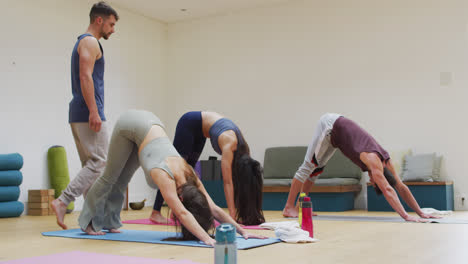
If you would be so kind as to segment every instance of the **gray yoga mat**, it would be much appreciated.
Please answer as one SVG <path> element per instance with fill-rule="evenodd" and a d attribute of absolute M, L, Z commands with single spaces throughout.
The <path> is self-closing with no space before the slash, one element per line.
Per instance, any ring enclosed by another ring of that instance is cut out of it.
<path fill-rule="evenodd" d="M 400 222 L 402 223 L 406 221 L 400 217 L 386 217 L 364 216 L 351 216 L 331 215 L 320 215 L 312 217 L 315 220 L 319 220 L 342 221 L 350 221 L 373 222 Z M 457 219 L 446 217 L 438 219 L 428 219 L 430 223 L 451 224 L 468 224 L 468 220 L 464 219 Z"/>

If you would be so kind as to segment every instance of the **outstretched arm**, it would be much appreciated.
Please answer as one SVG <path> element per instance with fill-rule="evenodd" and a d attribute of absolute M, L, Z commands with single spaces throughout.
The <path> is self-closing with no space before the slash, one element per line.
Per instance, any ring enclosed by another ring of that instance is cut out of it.
<path fill-rule="evenodd" d="M 440 218 L 438 217 L 426 214 L 423 213 L 419 205 L 414 197 L 408 187 L 404 184 L 396 173 L 393 165 L 391 161 L 392 160 L 389 160 L 386 165 L 387 169 L 389 169 L 392 174 L 394 175 L 396 182 L 395 188 L 405 202 L 422 218 Z"/>
<path fill-rule="evenodd" d="M 406 212 L 399 199 L 396 192 L 388 182 L 385 178 L 383 174 L 383 168 L 382 163 L 379 157 L 374 153 L 361 153 L 360 158 L 367 167 L 369 171 L 370 175 L 375 183 L 380 189 L 385 197 L 387 201 L 390 205 L 401 217 L 407 221 L 421 222 L 421 220 L 415 217 L 411 216 Z"/>
<path fill-rule="evenodd" d="M 234 220 L 236 216 L 236 210 L 234 200 L 234 192 L 232 176 L 232 171 L 233 151 L 228 147 L 222 150 L 221 167 L 223 180 L 223 184 L 225 196 L 228 208 L 229 214 Z"/>
<path fill-rule="evenodd" d="M 195 236 L 206 244 L 214 247 L 215 240 L 209 236 L 209 235 L 199 224 L 191 213 L 184 207 L 177 194 L 177 191 L 175 181 L 169 178 L 169 175 L 155 175 L 152 173 L 152 177 L 154 181 L 160 189 L 165 201 L 182 224 L 186 228 Z"/>
<path fill-rule="evenodd" d="M 200 180 L 197 179 L 199 186 L 199 188 L 201 191 L 206 197 L 212 213 L 216 220 L 221 223 L 229 223 L 235 226 L 236 230 L 241 235 L 246 239 L 251 238 L 266 238 L 265 236 L 259 235 L 251 234 L 247 232 L 231 217 L 223 210 L 218 206 L 216 205 L 207 192 Z"/>

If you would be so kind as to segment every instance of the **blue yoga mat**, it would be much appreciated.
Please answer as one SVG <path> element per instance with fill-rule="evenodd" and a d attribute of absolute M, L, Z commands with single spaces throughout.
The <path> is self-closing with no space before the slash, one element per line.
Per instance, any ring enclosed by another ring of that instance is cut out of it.
<path fill-rule="evenodd" d="M 0 170 L 19 170 L 22 168 L 23 164 L 23 157 L 18 153 L 13 153 L 9 154 L 0 154 Z"/>
<path fill-rule="evenodd" d="M 23 178 L 22 173 L 18 170 L 9 170 L 5 171 L 0 171 L 0 186 L 19 186 L 22 182 Z"/>
<path fill-rule="evenodd" d="M 13 217 L 17 217 L 21 215 L 24 210 L 24 204 L 18 201 L 11 201 L 9 202 L 0 202 L 0 218 Z"/>
<path fill-rule="evenodd" d="M 69 230 L 64 230 L 47 232 L 43 232 L 42 235 L 46 236 L 50 236 L 85 239 L 105 240 L 149 243 L 187 246 L 200 247 L 210 247 L 198 241 L 163 241 L 165 238 L 176 237 L 177 233 L 173 232 L 154 231 L 138 230 L 121 230 L 121 233 L 110 233 L 100 236 L 96 236 L 88 235 L 79 229 L 71 229 Z M 253 248 L 281 242 L 278 238 L 258 239 L 250 239 L 246 240 L 241 237 L 237 237 L 237 246 L 239 250 Z"/>
<path fill-rule="evenodd" d="M 0 186 L 0 202 L 15 201 L 17 201 L 19 197 L 20 193 L 20 190 L 18 186 Z"/>

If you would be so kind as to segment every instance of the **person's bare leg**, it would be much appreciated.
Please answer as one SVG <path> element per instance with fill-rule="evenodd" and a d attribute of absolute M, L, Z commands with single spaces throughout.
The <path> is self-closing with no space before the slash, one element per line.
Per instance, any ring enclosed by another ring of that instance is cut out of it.
<path fill-rule="evenodd" d="M 283 216 L 286 217 L 298 217 L 298 208 L 295 207 L 295 201 L 298 194 L 301 191 L 303 183 L 302 183 L 298 180 L 295 177 L 292 182 L 290 190 L 286 204 L 283 210 Z"/>
<path fill-rule="evenodd" d="M 168 219 L 162 215 L 160 211 L 154 210 L 153 210 L 150 217 L 150 220 L 156 223 L 166 224 L 168 223 Z"/>
<path fill-rule="evenodd" d="M 64 218 L 66 213 L 67 207 L 67 205 L 60 200 L 58 199 L 56 199 L 51 202 L 51 206 L 56 216 L 57 222 L 58 225 L 63 229 L 67 229 L 67 227 L 64 222 Z"/>
<path fill-rule="evenodd" d="M 109 232 L 112 233 L 121 233 L 121 231 L 117 229 L 109 229 Z"/>

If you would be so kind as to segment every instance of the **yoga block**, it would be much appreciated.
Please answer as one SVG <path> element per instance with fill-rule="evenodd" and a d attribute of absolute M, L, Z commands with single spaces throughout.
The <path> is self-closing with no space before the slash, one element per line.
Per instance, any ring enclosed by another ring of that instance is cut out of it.
<path fill-rule="evenodd" d="M 454 210 L 454 205 L 453 182 L 433 182 L 429 183 L 407 183 L 408 187 L 412 193 L 421 208 L 433 208 L 439 210 Z M 393 210 L 386 200 L 383 195 L 377 195 L 373 187 L 368 185 L 367 188 L 367 195 L 368 211 L 393 211 Z M 406 211 L 413 211 L 404 201 L 400 196 L 398 196 Z"/>
<path fill-rule="evenodd" d="M 11 201 L 9 202 L 0 202 L 0 218 L 13 217 L 17 217 L 21 215 L 24 210 L 24 204 L 18 201 Z"/>
<path fill-rule="evenodd" d="M 20 193 L 20 190 L 18 186 L 0 186 L 0 202 L 15 201 L 17 201 L 19 197 Z"/>
<path fill-rule="evenodd" d="M 49 215 L 49 208 L 41 208 L 37 209 L 28 209 L 28 213 L 27 214 L 31 216 L 45 216 Z"/>
<path fill-rule="evenodd" d="M 28 202 L 28 209 L 40 209 L 49 208 L 49 202 L 37 203 L 32 202 Z"/>
<path fill-rule="evenodd" d="M 18 170 L 8 170 L 4 171 L 0 171 L 0 186 L 19 186 L 22 182 L 23 178 L 22 173 Z"/>
<path fill-rule="evenodd" d="M 49 196 L 40 196 L 28 195 L 28 202 L 38 203 L 49 202 L 53 201 L 55 199 L 53 195 Z"/>
<path fill-rule="evenodd" d="M 55 190 L 53 189 L 42 189 L 38 190 L 29 190 L 28 192 L 28 196 L 46 196 L 55 195 Z"/>

